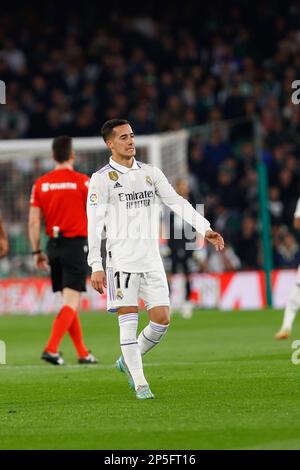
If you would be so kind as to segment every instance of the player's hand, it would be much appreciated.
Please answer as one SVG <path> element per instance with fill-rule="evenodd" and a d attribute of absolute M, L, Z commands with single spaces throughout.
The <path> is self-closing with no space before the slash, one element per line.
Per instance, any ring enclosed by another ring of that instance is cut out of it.
<path fill-rule="evenodd" d="M 91 276 L 91 283 L 93 288 L 101 294 L 105 293 L 104 292 L 104 288 L 107 288 L 106 275 L 104 271 L 95 271 L 97 272 L 93 272 Z"/>
<path fill-rule="evenodd" d="M 206 231 L 205 238 L 205 239 L 209 242 L 215 247 L 216 251 L 220 251 L 224 249 L 224 240 L 222 236 L 217 232 L 210 230 L 208 231 Z"/>
<path fill-rule="evenodd" d="M 50 268 L 48 262 L 48 258 L 46 254 L 44 253 L 40 253 L 35 255 L 34 256 L 34 264 L 36 268 L 44 271 L 49 272 Z"/>
<path fill-rule="evenodd" d="M 8 239 L 5 237 L 0 239 L 0 257 L 6 256 L 8 252 L 9 248 Z"/>

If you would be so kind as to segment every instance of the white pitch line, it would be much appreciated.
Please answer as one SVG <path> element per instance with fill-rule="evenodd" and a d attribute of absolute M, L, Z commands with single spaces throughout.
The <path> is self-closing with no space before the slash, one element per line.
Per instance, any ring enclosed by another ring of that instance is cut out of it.
<path fill-rule="evenodd" d="M 95 365 L 73 365 L 55 366 L 51 368 L 51 364 L 47 365 L 0 365 L 0 372 L 2 368 L 3 370 L 12 369 L 40 369 L 47 370 L 47 368 L 51 370 L 55 370 L 80 369 L 84 370 L 101 369 L 114 369 L 116 365 L 112 364 L 107 364 L 103 365 L 99 364 Z M 144 368 L 145 367 L 172 366 L 187 366 L 196 365 L 196 362 L 159 362 L 155 363 L 148 363 L 144 364 Z"/>

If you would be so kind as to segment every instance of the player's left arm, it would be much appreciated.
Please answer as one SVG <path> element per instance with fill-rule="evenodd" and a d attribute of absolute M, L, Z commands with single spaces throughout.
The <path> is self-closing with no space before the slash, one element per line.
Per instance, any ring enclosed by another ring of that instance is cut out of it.
<path fill-rule="evenodd" d="M 223 238 L 219 233 L 212 230 L 209 221 L 194 209 L 192 205 L 188 201 L 178 194 L 169 182 L 166 177 L 160 169 L 154 167 L 154 177 L 156 193 L 163 203 L 166 205 L 186 222 L 196 229 L 199 234 L 214 246 L 217 251 L 224 249 L 224 242 Z"/>

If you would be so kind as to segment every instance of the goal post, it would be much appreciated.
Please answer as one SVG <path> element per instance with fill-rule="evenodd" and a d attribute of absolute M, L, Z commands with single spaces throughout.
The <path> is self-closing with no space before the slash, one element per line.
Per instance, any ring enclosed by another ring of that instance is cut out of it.
<path fill-rule="evenodd" d="M 135 143 L 137 151 L 137 159 L 161 168 L 165 172 L 166 176 L 172 180 L 175 176 L 179 174 L 183 176 L 187 176 L 187 152 L 189 133 L 185 130 L 181 130 L 167 133 L 135 137 Z M 4 140 L 0 141 L 0 163 L 11 162 L 21 167 L 30 167 L 30 164 L 37 158 L 44 161 L 44 166 L 53 166 L 51 159 L 51 151 L 52 139 L 25 139 L 23 140 Z M 95 163 L 95 167 L 90 169 L 91 172 L 96 170 L 96 168 L 106 164 L 109 155 L 109 151 L 101 138 L 96 137 L 86 138 L 73 138 L 73 146 L 76 153 L 79 157 L 83 154 L 93 154 L 98 159 Z"/>

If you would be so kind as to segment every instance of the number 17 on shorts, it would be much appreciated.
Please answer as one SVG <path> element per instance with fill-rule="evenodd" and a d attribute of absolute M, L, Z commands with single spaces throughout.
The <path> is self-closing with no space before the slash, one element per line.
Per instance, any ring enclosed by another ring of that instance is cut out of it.
<path fill-rule="evenodd" d="M 138 306 L 138 299 L 140 283 L 140 278 L 141 274 L 137 273 L 130 273 L 122 271 L 117 271 L 113 268 L 107 267 L 107 310 L 111 312 L 115 312 L 119 307 L 126 306 Z"/>
<path fill-rule="evenodd" d="M 169 306 L 169 292 L 167 280 L 165 272 L 162 268 L 145 273 L 130 273 L 122 271 L 118 271 L 112 268 L 107 268 L 107 308 L 109 312 L 116 312 L 121 307 L 138 306 L 138 301 L 140 298 L 144 301 L 145 307 L 148 310 L 154 307 L 161 306 Z"/>

